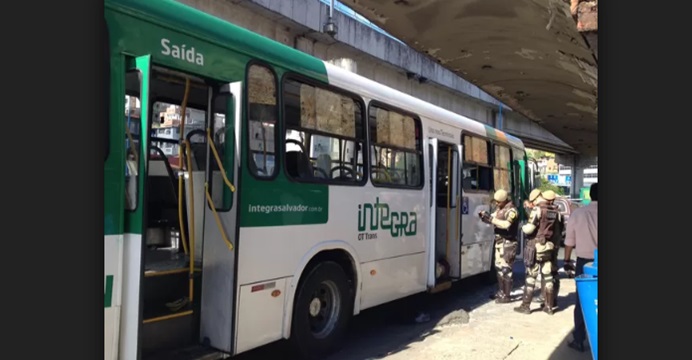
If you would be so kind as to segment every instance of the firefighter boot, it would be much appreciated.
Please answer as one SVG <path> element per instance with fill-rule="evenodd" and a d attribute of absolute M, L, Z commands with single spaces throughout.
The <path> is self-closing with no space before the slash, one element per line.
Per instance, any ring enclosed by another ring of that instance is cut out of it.
<path fill-rule="evenodd" d="M 514 308 L 514 311 L 525 314 L 529 314 L 531 313 L 530 306 L 533 295 L 534 287 L 525 286 L 522 302 L 520 306 Z"/>
<path fill-rule="evenodd" d="M 554 292 L 553 305 L 556 309 L 558 306 L 558 299 L 559 295 L 560 283 L 559 274 L 556 274 L 554 278 L 554 288 L 553 286 Z"/>
<path fill-rule="evenodd" d="M 498 289 L 496 293 L 492 294 L 489 296 L 491 300 L 498 299 L 502 297 L 503 290 L 503 276 L 498 272 L 496 272 Z"/>
<path fill-rule="evenodd" d="M 512 279 L 506 276 L 503 276 L 501 282 L 500 281 L 502 295 L 496 299 L 496 303 L 500 304 L 504 303 L 508 303 L 511 302 L 510 293 L 511 295 L 511 289 Z"/>
<path fill-rule="evenodd" d="M 533 299 L 533 302 L 538 303 L 542 306 L 544 305 L 545 301 L 544 291 L 545 287 L 545 282 L 542 278 L 541 281 L 541 290 L 538 296 Z"/>
<path fill-rule="evenodd" d="M 505 289 L 503 289 L 507 297 L 509 303 L 510 301 L 511 303 L 511 296 L 513 285 L 513 280 L 511 276 L 507 276 L 505 279 L 504 288 Z"/>
<path fill-rule="evenodd" d="M 545 304 L 543 308 L 543 311 L 550 315 L 553 315 L 554 311 L 553 310 L 555 297 L 553 288 L 545 289 Z"/>

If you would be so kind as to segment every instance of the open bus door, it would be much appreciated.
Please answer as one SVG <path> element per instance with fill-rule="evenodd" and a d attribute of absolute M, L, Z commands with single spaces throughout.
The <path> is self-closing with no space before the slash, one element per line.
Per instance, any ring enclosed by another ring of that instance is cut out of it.
<path fill-rule="evenodd" d="M 200 199 L 204 204 L 204 216 L 203 273 L 204 279 L 201 289 L 201 308 L 200 341 L 226 353 L 232 354 L 235 347 L 234 341 L 236 337 L 233 325 L 236 318 L 234 303 L 236 285 L 235 276 L 237 258 L 235 248 L 237 236 L 237 214 L 238 208 L 235 195 L 240 161 L 240 131 L 235 130 L 241 128 L 242 82 L 228 83 L 215 90 L 212 96 L 212 108 L 209 112 L 207 133 L 208 157 L 204 194 Z"/>
<path fill-rule="evenodd" d="M 125 59 L 125 94 L 127 98 L 126 111 L 124 118 L 125 168 L 124 230 L 121 293 L 121 306 L 118 349 L 118 358 L 138 358 L 140 351 L 141 307 L 142 278 L 144 262 L 144 252 L 147 239 L 145 217 L 147 208 L 145 199 L 147 198 L 146 190 L 147 156 L 148 151 L 147 127 L 149 116 L 149 76 L 151 64 L 150 55 Z"/>
<path fill-rule="evenodd" d="M 431 267 L 429 271 L 428 286 L 433 293 L 450 287 L 452 279 L 459 279 L 461 275 L 461 179 L 461 145 L 442 142 L 435 138 L 430 138 L 428 148 L 430 160 L 430 181 L 431 189 L 429 241 L 429 263 Z"/>
<path fill-rule="evenodd" d="M 123 304 L 120 328 L 120 358 L 133 359 L 172 354 L 197 348 L 205 339 L 218 349 L 231 351 L 233 303 L 236 225 L 236 208 L 233 204 L 234 183 L 237 175 L 237 134 L 235 130 L 239 123 L 240 111 L 233 105 L 240 92 L 240 84 L 222 86 L 217 82 L 153 63 L 150 55 L 126 58 L 125 92 L 140 106 L 134 117 L 126 113 L 125 138 L 129 148 L 125 183 L 125 241 L 123 269 Z M 163 112 L 178 120 L 178 125 L 158 127 L 159 114 Z M 160 130 L 177 130 L 178 138 L 159 137 Z M 199 122 L 205 123 L 204 130 L 192 126 Z M 164 151 L 172 147 L 177 147 L 178 153 Z M 214 250 L 220 244 L 224 252 Z M 222 307 L 218 309 L 213 305 L 222 303 Z M 207 331 L 200 335 L 200 327 Z M 212 331 L 216 337 L 207 336 Z"/>

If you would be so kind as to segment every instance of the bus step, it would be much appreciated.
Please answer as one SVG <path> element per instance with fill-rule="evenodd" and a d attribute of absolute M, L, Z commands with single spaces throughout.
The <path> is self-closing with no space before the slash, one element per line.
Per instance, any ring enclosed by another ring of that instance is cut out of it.
<path fill-rule="evenodd" d="M 177 268 L 179 269 L 161 270 L 146 270 L 144 276 L 146 277 L 150 277 L 161 276 L 178 274 L 189 273 L 189 268 Z M 202 269 L 196 268 L 194 270 L 195 273 L 200 273 Z"/>
<path fill-rule="evenodd" d="M 441 292 L 447 290 L 451 288 L 452 282 L 451 280 L 447 280 L 439 283 L 434 286 L 434 287 L 429 289 L 428 292 L 433 294 Z"/>
<path fill-rule="evenodd" d="M 189 316 L 193 314 L 192 305 L 188 303 L 182 308 L 174 312 L 163 304 L 147 311 L 145 311 L 143 323 L 149 323 L 168 320 L 178 318 L 185 316 Z"/>
<path fill-rule="evenodd" d="M 143 356 L 143 360 L 215 360 L 224 358 L 224 354 L 214 349 L 200 345 L 196 345 L 188 347 L 145 356 Z"/>

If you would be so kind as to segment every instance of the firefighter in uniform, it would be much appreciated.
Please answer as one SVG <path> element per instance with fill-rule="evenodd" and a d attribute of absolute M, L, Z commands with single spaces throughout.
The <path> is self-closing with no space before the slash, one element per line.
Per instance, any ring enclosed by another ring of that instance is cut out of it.
<path fill-rule="evenodd" d="M 562 234 L 562 230 L 564 229 L 564 218 L 558 211 L 558 219 L 556 222 L 551 241 L 554 247 L 552 261 L 552 276 L 554 292 L 553 307 L 558 307 L 558 303 L 557 301 L 559 293 L 560 283 L 558 260 L 559 252 Z M 541 193 L 541 197 L 545 200 L 548 205 L 554 205 L 554 200 L 556 196 L 555 192 L 551 190 L 547 190 Z M 545 306 L 545 297 L 542 292 L 537 301 L 543 305 L 540 306 Z M 545 282 L 543 278 L 541 282 Z"/>
<path fill-rule="evenodd" d="M 528 198 L 529 199 L 524 201 L 524 209 L 525 211 L 527 216 L 529 216 L 534 206 L 534 203 L 536 200 L 541 194 L 541 190 L 537 189 L 533 189 L 530 193 Z"/>
<path fill-rule="evenodd" d="M 540 189 L 534 188 L 530 193 L 527 200 L 524 200 L 524 205 L 523 203 L 525 213 L 527 218 L 529 218 L 534 207 L 535 207 L 535 203 L 538 198 L 541 194 L 542 193 Z M 527 235 L 521 231 L 524 236 L 525 246 L 526 244 L 527 238 L 526 240 Z M 525 274 L 529 272 L 525 271 Z"/>
<path fill-rule="evenodd" d="M 526 281 L 522 303 L 519 307 L 514 308 L 515 311 L 526 314 L 530 314 L 530 306 L 538 275 L 542 275 L 542 286 L 545 297 L 545 305 L 542 309 L 549 314 L 553 315 L 554 299 L 554 285 L 552 277 L 553 269 L 553 264 L 552 260 L 554 252 L 553 234 L 559 215 L 557 207 L 548 203 L 542 196 L 537 196 L 532 202 L 532 207 L 527 223 L 521 228 L 525 236 L 524 260 L 526 268 Z"/>
<path fill-rule="evenodd" d="M 498 285 L 499 289 L 495 297 L 497 303 L 506 303 L 510 302 L 510 295 L 513 285 L 512 268 L 516 255 L 518 243 L 517 239 L 518 229 L 518 213 L 517 209 L 509 197 L 507 191 L 500 189 L 495 192 L 493 196 L 496 205 L 496 211 L 489 215 L 486 211 L 479 212 L 479 215 L 482 221 L 494 225 L 495 243 L 495 265 Z"/>

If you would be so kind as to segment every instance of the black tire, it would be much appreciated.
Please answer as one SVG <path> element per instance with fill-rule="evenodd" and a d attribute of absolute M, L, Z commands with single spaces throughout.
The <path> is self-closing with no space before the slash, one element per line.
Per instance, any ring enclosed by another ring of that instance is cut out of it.
<path fill-rule="evenodd" d="M 351 317 L 353 313 L 353 297 L 346 274 L 339 264 L 331 261 L 327 261 L 319 264 L 310 270 L 301 283 L 294 302 L 290 340 L 298 356 L 303 359 L 321 359 L 337 349 L 337 345 L 341 344 Z M 322 298 L 318 299 L 318 292 Z M 320 318 L 326 319 L 320 322 Z"/>

